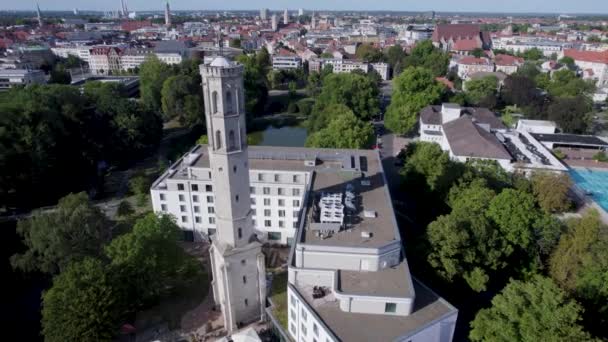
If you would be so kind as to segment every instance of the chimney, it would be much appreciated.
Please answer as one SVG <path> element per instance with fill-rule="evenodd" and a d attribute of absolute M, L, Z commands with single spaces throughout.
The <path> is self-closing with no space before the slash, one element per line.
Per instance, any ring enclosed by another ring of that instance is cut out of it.
<path fill-rule="evenodd" d="M 461 108 L 459 104 L 451 103 L 443 103 L 441 112 L 442 114 L 442 124 L 455 120 L 459 118 L 461 114 Z"/>

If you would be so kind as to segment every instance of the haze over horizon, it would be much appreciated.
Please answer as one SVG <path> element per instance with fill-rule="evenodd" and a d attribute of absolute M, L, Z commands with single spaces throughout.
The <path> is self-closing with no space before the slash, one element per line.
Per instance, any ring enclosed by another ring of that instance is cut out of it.
<path fill-rule="evenodd" d="M 447 0 L 429 0 L 422 3 L 416 2 L 409 3 L 393 0 L 377 0 L 373 1 L 353 0 L 349 1 L 341 0 L 334 1 L 329 4 L 323 0 L 309 0 L 304 5 L 301 1 L 289 0 L 234 0 L 229 3 L 220 2 L 211 4 L 196 0 L 174 0 L 169 2 L 173 10 L 256 10 L 264 7 L 276 10 L 288 9 L 294 11 L 301 7 L 308 11 L 317 10 L 388 11 L 415 11 L 462 12 L 511 13 L 566 13 L 604 14 L 608 13 L 608 1 L 592 0 L 569 1 L 563 0 L 556 0 L 549 2 L 545 0 L 515 0 L 507 1 L 475 0 L 463 0 L 459 2 Z M 85 4 L 80 0 L 39 0 L 41 10 L 71 10 L 75 8 L 82 10 L 95 10 L 99 11 L 118 10 L 120 6 L 120 0 L 100 1 L 89 1 Z M 129 11 L 139 11 L 162 10 L 165 2 L 161 0 L 127 0 Z M 36 5 L 35 1 L 25 2 L 0 4 L 0 10 L 34 10 Z"/>

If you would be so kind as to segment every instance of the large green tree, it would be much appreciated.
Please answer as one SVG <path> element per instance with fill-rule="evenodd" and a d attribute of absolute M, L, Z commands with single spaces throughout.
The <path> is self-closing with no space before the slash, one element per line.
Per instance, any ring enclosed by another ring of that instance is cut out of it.
<path fill-rule="evenodd" d="M 498 85 L 498 80 L 495 76 L 491 75 L 478 79 L 474 79 L 465 83 L 465 85 L 467 100 L 474 105 L 483 107 L 492 108 L 496 106 L 497 98 L 496 100 Z"/>
<path fill-rule="evenodd" d="M 199 84 L 192 77 L 185 75 L 178 75 L 167 78 L 164 82 L 161 93 L 162 99 L 162 108 L 165 121 L 175 118 L 177 118 L 182 125 L 192 126 L 205 123 L 203 104 L 202 92 Z"/>
<path fill-rule="evenodd" d="M 54 278 L 52 287 L 42 295 L 42 331 L 45 341 L 53 342 L 74 341 L 112 341 L 116 335 L 122 319 L 123 309 L 127 304 L 128 298 L 124 298 L 116 288 L 112 279 L 112 275 L 99 259 L 87 258 L 79 262 L 71 263 L 64 272 Z"/>
<path fill-rule="evenodd" d="M 388 48 L 386 52 L 386 58 L 393 71 L 393 75 L 398 75 L 402 72 L 405 67 L 406 61 L 407 56 L 402 46 L 397 44 Z"/>
<path fill-rule="evenodd" d="M 560 213 L 570 208 L 571 203 L 568 197 L 568 192 L 572 184 L 570 177 L 566 174 L 557 174 L 545 172 L 536 172 L 531 176 L 532 189 L 538 203 L 543 210 L 548 213 Z"/>
<path fill-rule="evenodd" d="M 137 221 L 132 231 L 116 238 L 106 247 L 106 253 L 111 261 L 111 266 L 116 272 L 119 279 L 130 299 L 136 306 L 145 304 L 155 300 L 162 294 L 172 291 L 180 282 L 187 281 L 200 270 L 194 259 L 186 254 L 177 242 L 181 232 L 171 217 L 167 215 L 158 216 L 151 213 Z"/>
<path fill-rule="evenodd" d="M 564 132 L 582 134 L 586 133 L 589 121 L 590 121 L 589 114 L 592 110 L 592 105 L 590 99 L 584 96 L 580 95 L 575 97 L 555 98 L 548 108 L 548 119 L 556 122 L 558 125 Z"/>
<path fill-rule="evenodd" d="M 387 110 L 385 117 L 385 124 L 388 129 L 397 134 L 405 134 L 411 132 L 417 125 L 419 111 L 426 106 L 432 104 L 440 99 L 444 87 L 436 81 L 432 72 L 427 69 L 417 67 L 415 68 L 408 68 L 393 80 L 393 92 L 391 102 Z"/>
<path fill-rule="evenodd" d="M 32 217 L 18 222 L 17 233 L 23 238 L 23 242 L 27 249 L 24 253 L 11 256 L 11 262 L 14 267 L 26 271 L 38 271 L 51 274 L 55 274 L 65 269 L 71 262 L 80 260 L 86 257 L 96 257 L 102 253 L 104 245 L 109 241 L 110 235 L 109 225 L 103 213 L 90 203 L 85 193 L 79 193 L 69 195 L 61 199 L 54 210 L 47 212 L 35 213 Z"/>
<path fill-rule="evenodd" d="M 430 70 L 433 76 L 442 76 L 446 74 L 450 58 L 448 54 L 433 46 L 432 41 L 430 40 L 426 40 L 416 44 L 416 45 L 411 51 L 410 55 L 405 58 L 405 67 L 422 67 Z"/>
<path fill-rule="evenodd" d="M 555 72 L 551 75 L 551 79 L 547 87 L 548 92 L 553 96 L 560 97 L 565 97 L 588 96 L 595 91 L 595 86 L 593 82 L 584 80 L 580 78 L 571 70 L 564 69 Z"/>
<path fill-rule="evenodd" d="M 345 105 L 335 105 L 327 108 L 333 108 L 341 106 L 339 110 L 341 113 L 330 120 L 326 127 L 309 135 L 306 142 L 306 146 L 310 147 L 325 148 L 339 148 L 360 149 L 365 148 L 370 146 L 374 137 L 374 132 L 371 124 L 358 119 Z"/>
<path fill-rule="evenodd" d="M 357 59 L 363 60 L 369 62 L 375 63 L 376 62 L 382 62 L 385 58 L 381 50 L 373 45 L 369 43 L 363 43 L 357 47 L 356 51 L 356 55 Z"/>
<path fill-rule="evenodd" d="M 511 251 L 504 239 L 494 227 L 491 220 L 487 218 L 486 213 L 489 204 L 495 196 L 495 192 L 485 186 L 485 183 L 480 180 L 472 183 L 462 188 L 455 188 L 450 191 L 449 201 L 452 211 L 449 215 L 440 216 L 428 226 L 427 234 L 430 247 L 429 262 L 441 276 L 450 281 L 457 277 L 462 277 L 474 291 L 484 291 L 490 278 L 490 272 L 505 267 L 505 258 Z"/>
<path fill-rule="evenodd" d="M 346 106 L 354 113 L 356 117 L 362 120 L 369 120 L 371 117 L 379 112 L 378 87 L 375 83 L 365 76 L 353 73 L 328 74 L 323 80 L 323 85 L 320 93 L 317 97 L 309 123 L 309 128 L 314 132 L 323 128 L 327 122 L 326 118 L 321 117 L 327 107 L 333 104 L 341 104 Z"/>
<path fill-rule="evenodd" d="M 543 216 L 536 206 L 534 197 L 530 194 L 519 190 L 511 189 L 505 189 L 499 194 L 493 198 L 488 209 L 487 215 L 495 222 L 506 239 L 512 243 L 525 249 L 532 243 L 534 231 L 532 230 L 533 224 Z"/>
<path fill-rule="evenodd" d="M 152 56 L 147 58 L 145 62 L 140 65 L 139 70 L 140 83 L 139 86 L 141 98 L 142 102 L 151 109 L 155 111 L 161 111 L 161 91 L 165 80 L 172 75 L 171 67 L 161 61 L 156 56 Z"/>
<path fill-rule="evenodd" d="M 419 179 L 419 175 L 424 179 L 429 190 L 441 194 L 445 194 L 460 175 L 459 165 L 451 160 L 448 153 L 441 150 L 439 144 L 424 142 L 417 142 L 409 145 L 407 151 L 406 162 L 401 172 L 405 178 Z"/>
<path fill-rule="evenodd" d="M 608 323 L 608 227 L 602 222 L 597 211 L 590 211 L 579 219 L 573 219 L 568 222 L 568 231 L 561 238 L 550 260 L 550 273 L 553 279 L 563 288 L 575 295 L 586 303 L 590 303 L 593 309 L 599 311 L 599 315 L 603 317 L 604 324 Z"/>
<path fill-rule="evenodd" d="M 249 118 L 253 116 L 263 114 L 268 98 L 268 93 L 267 76 L 269 68 L 269 58 L 267 50 L 263 49 L 255 55 L 248 55 L 242 54 L 237 57 L 237 61 L 245 66 L 244 67 L 245 107 Z"/>
<path fill-rule="evenodd" d="M 497 295 L 492 300 L 492 307 L 480 310 L 471 324 L 470 339 L 474 341 L 503 341 L 507 342 L 516 341 L 528 342 L 545 341 L 585 341 L 590 340 L 589 334 L 585 332 L 580 324 L 582 308 L 578 303 L 572 300 L 549 279 L 539 276 L 535 276 L 529 281 L 525 282 L 513 280 Z"/>

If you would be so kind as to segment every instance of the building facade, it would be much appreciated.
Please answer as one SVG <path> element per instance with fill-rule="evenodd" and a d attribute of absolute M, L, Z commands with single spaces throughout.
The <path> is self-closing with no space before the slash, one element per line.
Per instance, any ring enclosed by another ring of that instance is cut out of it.
<path fill-rule="evenodd" d="M 42 84 L 46 83 L 45 73 L 41 70 L 12 69 L 2 69 L 0 72 L 0 91 L 9 89 L 16 86 L 35 84 Z"/>

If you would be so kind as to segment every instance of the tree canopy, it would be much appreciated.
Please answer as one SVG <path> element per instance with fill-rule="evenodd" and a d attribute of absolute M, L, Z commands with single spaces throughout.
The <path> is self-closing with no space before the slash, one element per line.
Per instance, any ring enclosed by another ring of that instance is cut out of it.
<path fill-rule="evenodd" d="M 140 65 L 139 69 L 140 83 L 139 88 L 142 102 L 151 109 L 160 113 L 162 95 L 161 93 L 163 85 L 166 79 L 171 76 L 172 72 L 171 67 L 161 61 L 156 56 L 148 57 L 145 62 Z"/>
<path fill-rule="evenodd" d="M 477 106 L 490 108 L 494 108 L 496 105 L 496 99 L 498 87 L 498 80 L 495 76 L 491 75 L 478 79 L 474 79 L 467 82 L 465 84 L 467 99 L 469 102 Z"/>
<path fill-rule="evenodd" d="M 557 174 L 542 172 L 537 172 L 532 175 L 531 179 L 533 192 L 541 208 L 548 213 L 560 213 L 570 208 L 571 203 L 567 195 L 572 182 L 569 176 L 565 174 Z"/>
<path fill-rule="evenodd" d="M 268 86 L 266 82 L 270 64 L 270 58 L 267 50 L 264 48 L 254 55 L 246 55 L 244 54 L 237 56 L 237 61 L 244 65 L 244 75 L 245 105 L 247 113 L 251 115 L 258 115 L 263 113 L 268 97 Z"/>
<path fill-rule="evenodd" d="M 30 218 L 18 222 L 17 232 L 22 238 L 27 250 L 22 254 L 16 254 L 11 257 L 11 262 L 14 267 L 26 271 L 38 271 L 51 274 L 55 274 L 65 269 L 70 262 L 81 260 L 87 257 L 95 257 L 101 254 L 104 245 L 109 241 L 110 235 L 109 225 L 103 213 L 90 203 L 85 193 L 79 193 L 69 195 L 60 199 L 56 209 L 50 212 L 36 213 Z"/>
<path fill-rule="evenodd" d="M 591 304 L 603 317 L 603 326 L 608 322 L 608 227 L 602 223 L 598 212 L 592 210 L 579 219 L 573 219 L 568 222 L 568 231 L 562 235 L 558 245 L 550 258 L 550 273 L 552 277 L 560 286 L 585 302 Z"/>
<path fill-rule="evenodd" d="M 433 46 L 432 41 L 426 40 L 416 44 L 416 45 L 411 51 L 410 55 L 405 58 L 405 67 L 422 67 L 430 70 L 433 76 L 441 76 L 446 74 L 450 58 L 448 54 Z"/>
<path fill-rule="evenodd" d="M 582 308 L 578 303 L 572 300 L 549 279 L 541 276 L 535 276 L 529 281 L 525 282 L 513 280 L 497 295 L 492 300 L 492 307 L 480 310 L 471 324 L 470 339 L 474 341 L 530 341 L 585 341 L 590 339 L 589 334 L 584 331 L 580 324 Z"/>
<path fill-rule="evenodd" d="M 329 118 L 325 117 L 323 113 L 327 114 L 325 108 L 333 104 L 342 104 L 349 108 L 357 118 L 366 121 L 379 112 L 378 86 L 367 77 L 354 73 L 340 73 L 338 74 L 331 74 L 324 77 L 321 92 L 316 98 L 311 117 L 309 120 L 309 128 L 314 132 L 320 130 L 329 122 Z"/>
<path fill-rule="evenodd" d="M 114 285 L 110 274 L 99 259 L 87 258 L 77 262 L 73 263 L 63 272 L 54 278 L 52 287 L 43 294 L 42 313 L 42 333 L 46 341 L 109 341 L 114 338 L 121 322 L 123 313 L 122 309 L 128 299 L 121 296 L 119 291 Z"/>
<path fill-rule="evenodd" d="M 344 105 L 337 104 L 327 107 L 327 110 L 331 110 L 333 115 L 326 127 L 309 135 L 306 142 L 306 146 L 310 147 L 325 148 L 337 148 L 360 149 L 370 147 L 374 137 L 374 132 L 370 123 L 363 121 L 356 117 L 352 111 Z"/>
<path fill-rule="evenodd" d="M 176 75 L 165 79 L 161 92 L 162 99 L 161 103 L 165 121 L 167 121 L 173 118 L 177 118 L 182 125 L 192 126 L 205 123 L 203 103 L 202 92 L 199 84 L 192 77 L 185 75 Z"/>
<path fill-rule="evenodd" d="M 428 105 L 432 104 L 440 99 L 442 94 L 443 86 L 436 81 L 433 74 L 430 70 L 419 67 L 414 68 L 410 67 L 393 80 L 393 90 L 392 99 L 385 116 L 385 124 L 388 129 L 397 134 L 405 134 L 411 132 L 417 125 L 419 111 Z"/>
<path fill-rule="evenodd" d="M 369 62 L 375 63 L 384 61 L 385 57 L 380 49 L 369 43 L 363 43 L 357 47 L 356 51 L 356 55 L 357 59 L 363 60 Z"/>

